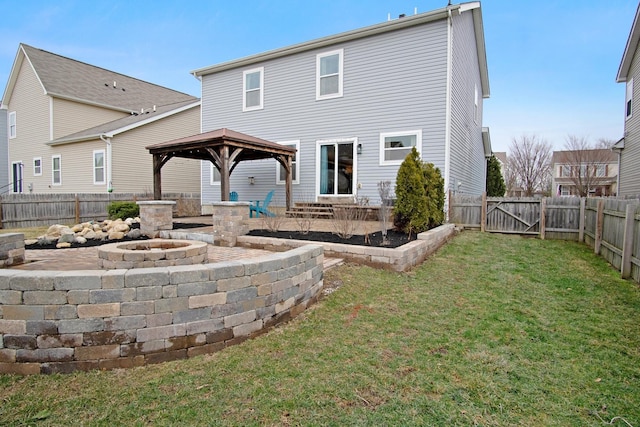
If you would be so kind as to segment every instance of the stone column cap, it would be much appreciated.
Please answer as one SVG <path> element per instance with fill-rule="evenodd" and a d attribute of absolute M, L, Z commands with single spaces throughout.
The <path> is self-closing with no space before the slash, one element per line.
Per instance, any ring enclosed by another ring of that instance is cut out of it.
<path fill-rule="evenodd" d="M 175 205 L 177 201 L 161 200 L 152 200 L 150 201 L 137 201 L 136 203 L 139 205 Z"/>

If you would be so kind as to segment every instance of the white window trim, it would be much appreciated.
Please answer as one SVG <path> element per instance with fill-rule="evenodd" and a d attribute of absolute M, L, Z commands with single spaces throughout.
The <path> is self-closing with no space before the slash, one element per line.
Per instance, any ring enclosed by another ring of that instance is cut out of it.
<path fill-rule="evenodd" d="M 17 134 L 17 120 L 16 113 L 14 110 L 13 112 L 9 112 L 8 117 L 8 139 L 12 139 L 16 138 Z"/>
<path fill-rule="evenodd" d="M 279 141 L 278 143 L 285 146 L 293 146 L 296 148 L 296 152 L 295 156 L 296 160 L 294 164 L 296 180 L 292 180 L 292 184 L 299 184 L 300 176 L 299 159 L 300 161 L 300 140 L 291 140 L 289 141 Z M 285 185 L 286 181 L 280 179 L 280 168 L 282 167 L 280 163 L 276 161 L 276 185 Z"/>
<path fill-rule="evenodd" d="M 264 93 L 264 67 L 259 67 L 253 69 L 247 70 L 243 72 L 243 100 L 242 98 L 243 106 L 243 112 L 245 112 L 263 109 Z M 260 100 L 259 105 L 250 107 L 246 107 L 247 101 L 247 94 L 246 79 L 248 74 L 258 73 L 256 72 L 260 72 Z"/>
<path fill-rule="evenodd" d="M 627 82 L 626 86 L 625 103 L 625 118 L 628 119 L 632 117 L 633 115 L 633 78 L 632 78 Z M 629 108 L 629 103 L 630 105 L 631 108 Z"/>
<path fill-rule="evenodd" d="M 33 160 L 33 176 L 42 176 L 43 163 L 42 162 L 42 157 L 34 157 Z M 39 161 L 39 164 L 40 172 L 36 172 L 36 161 Z"/>
<path fill-rule="evenodd" d="M 404 159 L 400 160 L 393 160 L 385 161 L 385 138 L 397 136 L 416 135 L 416 149 L 422 158 L 422 130 L 410 130 L 406 131 L 388 132 L 380 133 L 379 146 L 379 166 L 400 165 Z M 401 148 L 405 150 L 405 147 Z"/>
<path fill-rule="evenodd" d="M 209 181 L 210 185 L 217 185 L 217 186 L 221 185 L 221 181 L 214 181 L 214 169 L 217 169 L 212 162 L 209 162 L 210 167 L 209 174 L 210 179 Z"/>
<path fill-rule="evenodd" d="M 51 159 L 52 159 L 52 163 L 51 172 L 52 173 L 51 177 L 51 181 L 53 186 L 61 186 L 62 184 L 62 170 L 61 155 L 53 155 Z M 59 167 L 58 171 L 59 171 L 60 180 L 59 182 L 55 182 L 55 180 L 54 175 L 55 177 L 54 160 L 55 158 L 59 159 Z"/>
<path fill-rule="evenodd" d="M 105 185 L 106 183 L 106 172 L 107 168 L 106 161 L 106 153 L 104 149 L 100 150 L 94 150 L 92 159 L 93 165 L 92 171 L 93 173 L 93 184 L 96 185 Z M 96 158 L 96 154 L 98 154 L 99 153 L 103 154 L 102 155 L 103 161 L 103 167 L 102 165 L 103 173 L 103 181 L 96 181 L 96 161 L 95 163 Z"/>
<path fill-rule="evenodd" d="M 316 56 L 316 100 L 320 100 L 338 98 L 343 96 L 343 78 L 344 74 L 343 70 L 344 58 L 344 49 L 340 49 L 327 52 L 323 53 Z M 321 59 L 328 56 L 336 55 L 337 53 L 339 56 L 339 68 L 338 75 L 339 79 L 338 88 L 338 92 L 333 94 L 323 95 L 320 94 L 320 69 Z"/>

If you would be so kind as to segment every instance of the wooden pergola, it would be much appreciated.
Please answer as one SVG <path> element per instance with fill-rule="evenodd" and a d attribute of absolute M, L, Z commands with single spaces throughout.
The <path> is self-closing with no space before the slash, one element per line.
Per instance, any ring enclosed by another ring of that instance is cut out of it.
<path fill-rule="evenodd" d="M 209 132 L 144 147 L 153 155 L 154 199 L 161 200 L 162 195 L 161 182 L 161 169 L 171 158 L 176 157 L 204 160 L 209 160 L 219 170 L 221 177 L 221 201 L 228 201 L 230 194 L 229 176 L 241 161 L 275 158 L 286 170 L 286 183 L 285 187 L 286 201 L 286 209 L 290 211 L 291 205 L 292 181 L 292 160 L 296 152 L 296 148 L 285 146 L 224 128 Z"/>

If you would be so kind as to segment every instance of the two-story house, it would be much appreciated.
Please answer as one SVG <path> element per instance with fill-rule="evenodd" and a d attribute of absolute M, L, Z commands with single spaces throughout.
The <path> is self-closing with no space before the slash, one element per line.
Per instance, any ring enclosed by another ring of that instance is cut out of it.
<path fill-rule="evenodd" d="M 619 68 L 616 81 L 620 83 L 625 83 L 626 88 L 625 93 L 624 116 L 624 137 L 614 145 L 613 150 L 619 155 L 619 172 L 618 195 L 622 197 L 640 197 L 640 114 L 635 111 L 636 98 L 634 87 L 634 80 L 636 80 L 636 86 L 640 89 L 640 55 L 638 50 L 640 39 L 640 4 L 636 13 Z"/>
<path fill-rule="evenodd" d="M 162 140 L 195 134 L 200 131 L 200 99 L 189 95 L 26 45 L 20 44 L 2 100 L 2 108 L 7 115 L 9 177 L 12 192 L 53 193 L 150 192 L 153 188 L 152 159 L 144 147 Z M 179 159 L 166 167 L 164 175 L 166 192 L 198 192 L 200 188 L 200 165 L 197 160 Z M 0 164 L 0 169 L 6 168 L 7 162 Z"/>
<path fill-rule="evenodd" d="M 554 151 L 552 157 L 552 187 L 558 196 L 615 196 L 617 192 L 618 164 L 617 154 L 608 149 L 590 149 L 592 150 Z"/>
<path fill-rule="evenodd" d="M 293 164 L 293 196 L 295 201 L 352 200 L 355 196 L 368 198 L 372 204 L 379 202 L 378 183 L 385 180 L 394 183 L 400 164 L 414 146 L 419 152 L 422 159 L 439 167 L 447 190 L 479 195 L 485 190 L 486 158 L 491 155 L 489 132 L 482 125 L 483 101 L 490 93 L 480 2 L 470 2 L 421 13 L 199 69 L 192 72 L 202 83 L 202 132 L 225 128 L 297 148 Z M 274 200 L 284 201 L 284 170 L 274 159 L 240 163 L 230 178 L 230 189 L 238 193 L 240 200 L 261 199 L 271 190 L 277 190 Z M 202 202 L 220 200 L 219 173 L 210 162 L 202 162 Z"/>

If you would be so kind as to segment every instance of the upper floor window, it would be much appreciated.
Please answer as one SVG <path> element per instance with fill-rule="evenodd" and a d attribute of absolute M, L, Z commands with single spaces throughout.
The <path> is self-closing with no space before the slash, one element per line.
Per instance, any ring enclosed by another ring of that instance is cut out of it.
<path fill-rule="evenodd" d="M 42 174 L 42 158 L 38 157 L 33 159 L 33 175 L 36 176 L 41 176 Z"/>
<path fill-rule="evenodd" d="M 93 157 L 94 185 L 102 185 L 106 183 L 105 176 L 105 150 L 95 150 L 93 153 Z"/>
<path fill-rule="evenodd" d="M 606 164 L 599 164 L 594 166 L 595 170 L 595 176 L 598 177 L 606 177 L 608 174 L 608 169 Z"/>
<path fill-rule="evenodd" d="M 281 145 L 292 147 L 297 149 L 296 153 L 292 158 L 292 184 L 299 184 L 299 163 L 297 160 L 297 155 L 299 151 L 299 140 L 294 141 L 280 142 Z M 284 167 L 277 161 L 276 178 L 276 184 L 286 184 L 286 171 Z"/>
<path fill-rule="evenodd" d="M 15 111 L 9 113 L 8 118 L 9 138 L 12 139 L 16 137 L 16 112 Z"/>
<path fill-rule="evenodd" d="M 626 95 L 625 99 L 626 101 L 625 106 L 625 110 L 626 118 L 630 118 L 632 115 L 632 110 L 633 88 L 633 78 L 627 82 L 626 87 Z"/>
<path fill-rule="evenodd" d="M 264 69 L 261 67 L 256 69 L 248 70 L 243 73 L 243 92 L 244 96 L 243 105 L 243 111 L 249 111 L 263 108 L 263 85 L 264 81 L 263 79 Z"/>
<path fill-rule="evenodd" d="M 316 65 L 317 69 L 316 84 L 316 99 L 318 100 L 339 97 L 343 96 L 343 49 L 333 51 L 317 55 L 317 61 Z"/>
<path fill-rule="evenodd" d="M 52 185 L 61 185 L 61 156 L 59 155 L 56 155 L 52 156 Z"/>
<path fill-rule="evenodd" d="M 422 130 L 416 130 L 414 131 L 383 133 L 380 134 L 380 165 L 399 165 L 411 151 L 412 147 L 416 147 L 418 153 L 421 153 L 422 137 Z"/>

